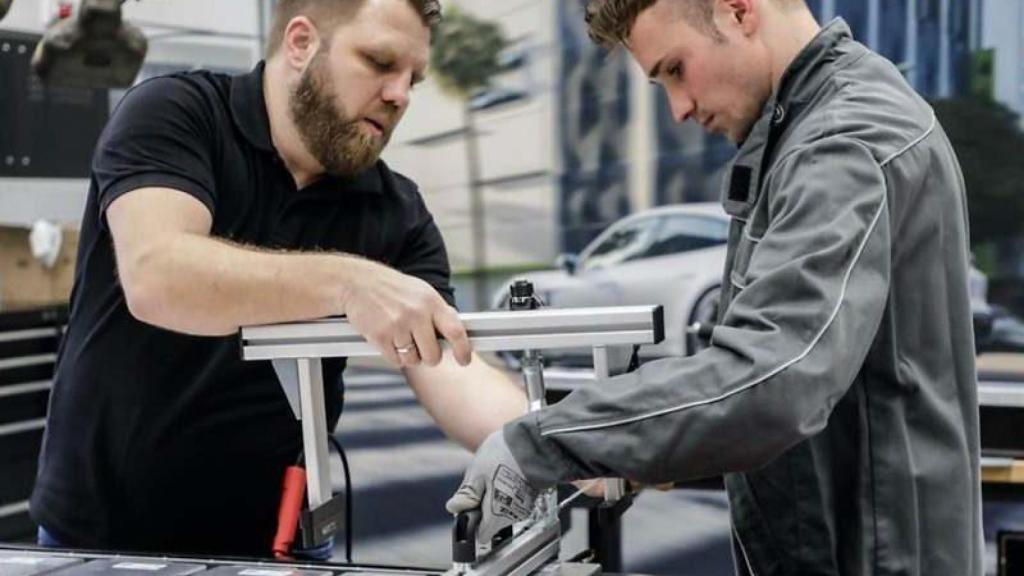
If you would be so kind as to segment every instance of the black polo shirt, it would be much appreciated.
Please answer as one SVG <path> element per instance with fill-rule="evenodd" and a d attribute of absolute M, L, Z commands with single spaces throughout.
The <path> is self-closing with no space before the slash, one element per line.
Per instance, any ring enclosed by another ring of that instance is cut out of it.
<path fill-rule="evenodd" d="M 453 298 L 444 243 L 414 184 L 380 162 L 362 174 L 346 179 L 329 177 L 298 191 L 272 145 L 262 86 L 263 64 L 249 74 L 235 77 L 200 71 L 154 78 L 131 90 L 119 105 L 98 142 L 80 242 L 68 330 L 60 350 L 37 483 L 31 499 L 32 516 L 65 544 L 81 547 L 219 554 L 266 554 L 270 551 L 284 468 L 294 462 L 301 446 L 301 433 L 269 362 L 242 362 L 237 337 L 195 337 L 172 332 L 139 322 L 129 313 L 117 276 L 111 238 L 104 211 L 115 198 L 147 186 L 172 188 L 199 199 L 213 214 L 212 235 L 244 244 L 278 249 L 343 251 L 378 260 L 431 283 L 451 304 Z M 340 411 L 343 360 L 324 361 L 325 384 L 332 424 Z"/>

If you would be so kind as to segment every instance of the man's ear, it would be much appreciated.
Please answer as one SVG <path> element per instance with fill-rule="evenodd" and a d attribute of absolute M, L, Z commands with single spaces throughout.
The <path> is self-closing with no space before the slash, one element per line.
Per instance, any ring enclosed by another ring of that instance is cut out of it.
<path fill-rule="evenodd" d="M 745 36 L 750 36 L 754 34 L 760 25 L 760 15 L 761 5 L 771 0 L 715 0 L 714 15 L 714 21 L 720 30 L 735 29 Z"/>
<path fill-rule="evenodd" d="M 323 41 L 317 28 L 307 16 L 297 16 L 288 22 L 284 32 L 281 49 L 286 61 L 290 67 L 303 72 L 308 64 L 319 50 Z"/>

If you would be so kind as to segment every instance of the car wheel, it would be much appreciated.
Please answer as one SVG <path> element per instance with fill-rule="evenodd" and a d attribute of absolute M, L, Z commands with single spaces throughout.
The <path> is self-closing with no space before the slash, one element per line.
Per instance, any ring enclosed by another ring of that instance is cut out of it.
<path fill-rule="evenodd" d="M 689 320 L 684 328 L 687 355 L 692 355 L 707 347 L 709 343 L 688 331 L 689 327 L 696 323 L 706 326 L 714 325 L 717 321 L 720 292 L 720 288 L 716 286 L 705 291 L 697 300 L 690 314 Z"/>

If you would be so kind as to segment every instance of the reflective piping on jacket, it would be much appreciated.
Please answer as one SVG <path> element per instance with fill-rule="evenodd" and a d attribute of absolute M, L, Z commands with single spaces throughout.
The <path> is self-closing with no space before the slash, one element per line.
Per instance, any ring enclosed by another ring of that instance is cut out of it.
<path fill-rule="evenodd" d="M 895 152 L 880 163 L 880 167 L 884 168 L 888 164 L 896 158 L 900 156 L 925 139 L 933 132 L 937 124 L 936 117 L 933 112 L 930 125 L 923 134 L 909 143 L 903 148 Z"/>
<path fill-rule="evenodd" d="M 750 561 L 742 541 L 734 525 L 731 526 L 733 535 L 737 542 L 744 560 L 745 565 L 750 576 L 758 576 L 754 570 L 751 565 Z"/>
<path fill-rule="evenodd" d="M 730 274 L 730 282 L 736 289 L 742 290 L 746 288 L 745 284 L 739 276 L 737 276 L 736 272 L 732 271 Z"/>
<path fill-rule="evenodd" d="M 718 402 L 745 391 L 769 379 L 805 358 L 815 347 L 830 327 L 838 315 L 845 297 L 851 275 L 876 227 L 879 220 L 887 205 L 887 188 L 884 188 L 878 207 L 869 227 L 844 276 L 841 290 L 834 308 L 828 320 L 812 340 L 803 352 L 757 379 L 716 397 L 669 407 L 639 415 L 601 423 L 557 427 L 541 432 L 542 437 L 560 434 L 605 429 L 635 423 Z M 903 149 L 886 159 L 886 164 L 925 138 L 930 130 Z"/>

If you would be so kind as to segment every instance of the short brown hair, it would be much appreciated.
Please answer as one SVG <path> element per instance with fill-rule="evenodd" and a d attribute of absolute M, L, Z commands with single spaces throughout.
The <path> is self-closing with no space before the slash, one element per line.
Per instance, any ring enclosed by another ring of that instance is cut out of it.
<path fill-rule="evenodd" d="M 638 15 L 660 0 L 589 0 L 585 10 L 589 36 L 595 42 L 610 49 L 619 44 L 625 45 Z M 685 19 L 700 30 L 715 36 L 721 36 L 713 21 L 714 0 L 664 0 L 677 3 Z"/>
<path fill-rule="evenodd" d="M 346 18 L 350 17 L 362 4 L 365 0 L 278 0 L 275 7 L 267 50 L 267 56 L 273 55 L 283 42 L 285 28 L 293 18 L 304 15 L 310 18 L 317 26 L 321 33 L 325 34 L 331 31 Z M 424 25 L 432 27 L 441 20 L 441 8 L 439 0 L 407 0 L 422 18 Z"/>
<path fill-rule="evenodd" d="M 659 0 L 589 0 L 586 9 L 586 20 L 590 37 L 595 42 L 608 48 L 621 44 L 625 45 L 637 17 L 645 10 L 655 4 Z M 664 0 L 675 2 L 686 21 L 702 32 L 716 39 L 724 38 L 714 22 L 714 0 Z M 805 0 L 774 0 L 775 4 L 786 10 L 795 9 L 806 9 Z"/>

